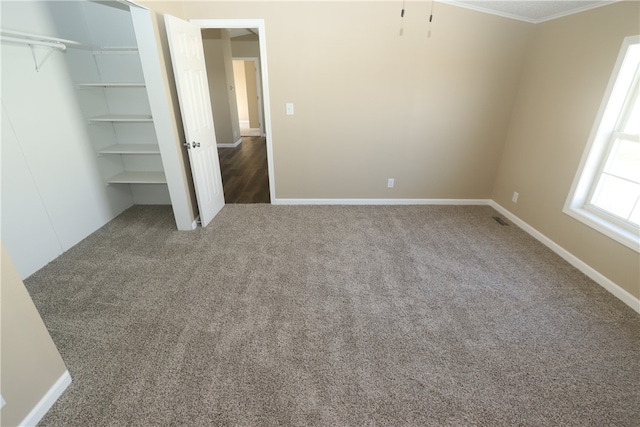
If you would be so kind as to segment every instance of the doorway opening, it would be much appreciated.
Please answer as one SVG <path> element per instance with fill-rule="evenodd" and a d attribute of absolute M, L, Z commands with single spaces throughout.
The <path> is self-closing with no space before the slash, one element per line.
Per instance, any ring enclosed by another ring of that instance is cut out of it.
<path fill-rule="evenodd" d="M 270 203 L 274 197 L 272 150 L 271 142 L 266 69 L 266 58 L 263 20 L 192 20 L 191 22 L 201 28 L 219 160 L 225 199 L 225 203 Z"/>
<path fill-rule="evenodd" d="M 233 57 L 233 70 L 241 137 L 246 137 L 264 136 L 262 125 L 263 121 L 262 114 L 262 100 L 260 83 L 259 62 L 259 58 L 255 57 Z"/>

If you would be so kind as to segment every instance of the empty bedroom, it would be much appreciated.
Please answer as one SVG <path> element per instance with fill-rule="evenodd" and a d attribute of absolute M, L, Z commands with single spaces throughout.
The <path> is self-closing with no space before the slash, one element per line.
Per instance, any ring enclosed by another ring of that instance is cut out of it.
<path fill-rule="evenodd" d="M 0 31 L 2 124 L 1 159 L 0 426 L 212 425 L 417 426 L 638 426 L 640 411 L 640 1 L 330 1 L 127 1 L 1 1 Z M 245 144 L 261 158 L 241 171 L 235 162 Z M 235 105 L 242 99 L 260 99 L 252 116 Z"/>

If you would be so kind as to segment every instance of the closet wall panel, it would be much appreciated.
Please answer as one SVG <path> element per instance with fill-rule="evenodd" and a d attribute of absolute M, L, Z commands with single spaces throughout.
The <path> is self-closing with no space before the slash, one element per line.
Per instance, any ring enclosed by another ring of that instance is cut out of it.
<path fill-rule="evenodd" d="M 4 108 L 2 108 L 2 149 L 1 153 L 2 189 L 2 240 L 6 246 L 10 246 L 15 258 L 22 260 L 17 267 L 21 276 L 25 277 L 52 260 L 63 251 L 60 245 L 28 166 L 11 126 Z M 34 242 L 40 243 L 34 246 Z"/>

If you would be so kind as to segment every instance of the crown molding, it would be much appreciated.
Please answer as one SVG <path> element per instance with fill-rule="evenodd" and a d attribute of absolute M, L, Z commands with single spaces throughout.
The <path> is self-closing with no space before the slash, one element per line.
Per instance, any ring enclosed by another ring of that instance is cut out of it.
<path fill-rule="evenodd" d="M 622 1 L 623 0 L 611 0 L 603 1 L 578 8 L 562 12 L 542 18 L 536 19 L 529 18 L 513 14 L 498 11 L 482 7 L 481 5 L 482 1 L 477 1 L 478 5 L 465 3 L 454 0 L 435 0 L 436 2 L 441 3 L 476 11 L 493 15 L 525 22 L 535 24 L 541 23 L 583 12 L 589 10 L 605 6 Z"/>

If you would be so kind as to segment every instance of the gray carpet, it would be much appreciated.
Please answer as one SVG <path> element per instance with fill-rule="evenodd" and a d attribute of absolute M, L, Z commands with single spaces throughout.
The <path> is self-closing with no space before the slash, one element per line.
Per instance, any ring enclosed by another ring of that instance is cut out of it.
<path fill-rule="evenodd" d="M 168 207 L 133 207 L 25 281 L 70 371 L 73 383 L 40 424 L 49 426 L 158 425 L 307 425 L 330 426 L 384 425 L 581 426 L 637 426 L 640 419 L 640 316 L 514 225 L 501 226 L 491 217 L 499 215 L 489 207 L 403 206 L 300 207 L 259 205 L 227 205 L 209 227 L 191 232 L 177 232 Z"/>

